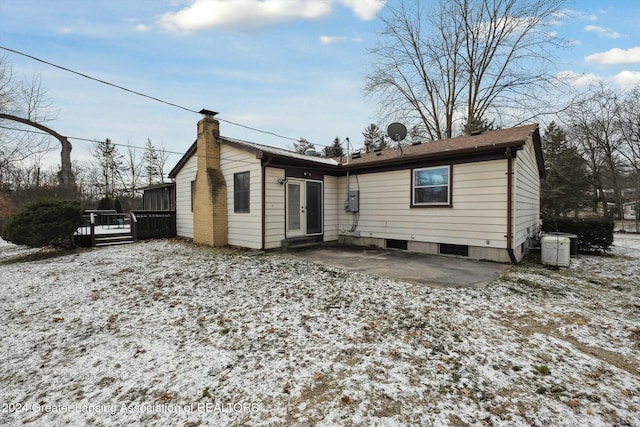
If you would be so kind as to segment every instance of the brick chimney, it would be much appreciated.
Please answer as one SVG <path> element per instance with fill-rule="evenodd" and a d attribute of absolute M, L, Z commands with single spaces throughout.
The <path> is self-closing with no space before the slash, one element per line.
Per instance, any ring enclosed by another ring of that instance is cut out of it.
<path fill-rule="evenodd" d="M 193 210 L 194 242 L 212 246 L 224 246 L 228 244 L 227 198 L 227 186 L 221 171 L 221 151 L 220 144 L 217 140 L 220 134 L 218 121 L 210 116 L 199 120 L 197 127 L 197 169 L 193 199 Z"/>

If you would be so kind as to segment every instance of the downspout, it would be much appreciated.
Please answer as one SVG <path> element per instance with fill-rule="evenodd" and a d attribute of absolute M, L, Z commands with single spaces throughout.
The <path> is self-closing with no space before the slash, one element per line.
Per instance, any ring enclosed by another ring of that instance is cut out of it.
<path fill-rule="evenodd" d="M 269 157 L 267 161 L 262 164 L 261 173 L 261 210 L 261 249 L 265 251 L 265 246 L 266 234 L 265 230 L 266 216 L 266 199 L 265 201 L 266 193 L 266 167 L 272 162 L 272 157 Z"/>
<path fill-rule="evenodd" d="M 507 242 L 507 251 L 510 259 L 513 264 L 517 264 L 517 260 L 513 248 L 513 234 L 512 230 L 513 214 L 513 199 L 512 195 L 513 179 L 513 155 L 511 147 L 507 147 L 506 151 L 507 161 L 507 232 L 506 236 Z"/>

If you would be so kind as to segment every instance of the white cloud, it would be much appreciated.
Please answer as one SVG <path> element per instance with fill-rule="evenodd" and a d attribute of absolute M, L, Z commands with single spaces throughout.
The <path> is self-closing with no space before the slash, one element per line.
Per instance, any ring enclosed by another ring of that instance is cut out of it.
<path fill-rule="evenodd" d="M 640 72 L 636 71 L 624 71 L 617 74 L 610 79 L 612 81 L 622 89 L 624 90 L 628 90 L 632 89 L 640 84 Z"/>
<path fill-rule="evenodd" d="M 581 88 L 585 88 L 591 86 L 596 83 L 605 82 L 611 83 L 623 90 L 629 90 L 634 88 L 640 84 L 640 71 L 630 71 L 626 70 L 612 76 L 603 77 L 592 73 L 578 73 L 568 70 L 559 72 L 556 76 L 559 80 L 563 81 L 574 87 Z"/>
<path fill-rule="evenodd" d="M 166 13 L 161 19 L 162 25 L 170 31 L 189 31 L 213 28 L 240 28 L 245 27 L 256 28 L 293 20 L 313 20 L 326 16 L 333 11 L 336 0 L 236 0 L 192 0 L 189 5 L 174 13 Z M 373 19 L 377 13 L 385 4 L 387 0 L 339 0 L 342 5 L 351 9 L 360 19 L 367 20 Z"/>
<path fill-rule="evenodd" d="M 614 48 L 608 51 L 594 54 L 585 57 L 585 61 L 589 63 L 596 63 L 602 65 L 619 65 L 640 64 L 640 46 L 627 49 Z"/>
<path fill-rule="evenodd" d="M 357 16 L 361 19 L 366 20 L 371 20 L 375 18 L 377 14 L 386 4 L 386 0 L 341 0 L 341 3 L 345 6 L 352 9 Z"/>
<path fill-rule="evenodd" d="M 348 37 L 344 36 L 327 36 L 323 35 L 321 36 L 320 37 L 320 42 L 325 45 L 335 43 L 340 41 L 344 41 L 348 40 Z"/>
<path fill-rule="evenodd" d="M 559 72 L 556 76 L 559 80 L 564 81 L 570 85 L 576 87 L 588 87 L 594 83 L 602 81 L 602 77 L 592 73 L 578 73 L 568 70 Z"/>
<path fill-rule="evenodd" d="M 134 27 L 134 31 L 139 32 L 147 32 L 151 30 L 151 27 L 147 25 L 143 24 L 139 24 Z"/>
<path fill-rule="evenodd" d="M 323 35 L 319 37 L 321 44 L 326 45 L 343 41 L 359 42 L 363 40 L 361 38 L 353 37 L 355 38 L 350 38 L 346 36 L 329 36 Z"/>
<path fill-rule="evenodd" d="M 579 11 L 574 9 L 564 9 L 559 11 L 552 14 L 558 21 L 563 21 L 569 18 L 575 18 L 583 20 L 592 21 L 597 21 L 599 17 L 595 14 L 590 15 L 584 12 Z"/>
<path fill-rule="evenodd" d="M 584 31 L 596 33 L 598 36 L 603 37 L 615 39 L 622 37 L 622 34 L 610 29 L 594 25 L 587 25 L 584 29 Z"/>

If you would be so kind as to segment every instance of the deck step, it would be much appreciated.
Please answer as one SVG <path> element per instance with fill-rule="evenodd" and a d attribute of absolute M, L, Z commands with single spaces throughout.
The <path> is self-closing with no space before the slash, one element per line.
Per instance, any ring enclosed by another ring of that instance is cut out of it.
<path fill-rule="evenodd" d="M 132 234 L 117 233 L 112 234 L 104 234 L 95 236 L 95 246 L 98 247 L 116 245 L 121 245 L 126 244 L 133 243 L 134 240 Z"/>
<path fill-rule="evenodd" d="M 308 249 L 319 247 L 322 245 L 322 241 L 316 237 L 305 237 L 301 238 L 297 238 L 285 239 L 281 241 L 281 249 L 284 251 L 292 251 Z"/>

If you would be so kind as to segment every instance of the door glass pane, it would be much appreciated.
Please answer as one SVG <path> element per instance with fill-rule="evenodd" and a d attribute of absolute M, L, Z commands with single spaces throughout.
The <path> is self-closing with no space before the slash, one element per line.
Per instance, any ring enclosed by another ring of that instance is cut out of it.
<path fill-rule="evenodd" d="M 322 233 L 322 183 L 318 182 L 312 182 L 308 181 L 306 187 L 306 210 L 307 234 L 315 234 Z"/>
<path fill-rule="evenodd" d="M 300 230 L 300 185 L 296 183 L 288 183 L 287 186 L 288 201 L 287 199 L 288 229 L 289 231 Z"/>

